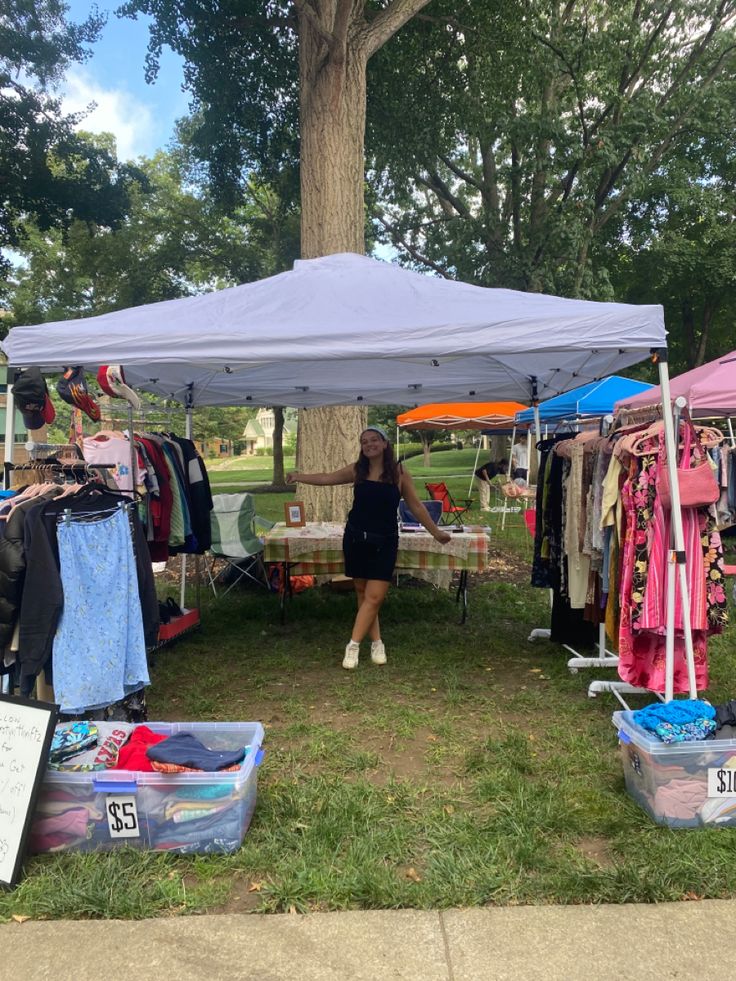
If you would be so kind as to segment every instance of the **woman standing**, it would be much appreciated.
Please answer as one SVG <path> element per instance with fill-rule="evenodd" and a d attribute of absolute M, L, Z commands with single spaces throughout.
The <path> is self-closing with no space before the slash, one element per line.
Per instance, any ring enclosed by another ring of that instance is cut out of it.
<path fill-rule="evenodd" d="M 376 664 L 386 664 L 386 652 L 381 637 L 378 615 L 394 572 L 398 548 L 397 512 L 399 501 L 403 497 L 412 513 L 437 541 L 445 545 L 452 536 L 436 525 L 419 499 L 410 476 L 394 457 L 392 447 L 384 430 L 374 425 L 363 431 L 360 438 L 360 454 L 356 462 L 332 473 L 306 474 L 294 472 L 287 474 L 287 482 L 320 485 L 354 484 L 353 505 L 348 515 L 343 541 L 346 576 L 353 578 L 357 596 L 358 608 L 350 640 L 346 647 L 342 667 L 353 670 L 358 665 L 360 644 L 367 633 L 371 639 L 371 660 Z"/>

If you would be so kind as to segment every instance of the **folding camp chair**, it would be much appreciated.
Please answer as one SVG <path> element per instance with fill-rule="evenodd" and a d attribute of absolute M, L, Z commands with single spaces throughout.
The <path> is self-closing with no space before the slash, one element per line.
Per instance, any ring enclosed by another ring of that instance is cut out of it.
<path fill-rule="evenodd" d="M 418 520 L 411 511 L 405 501 L 402 498 L 399 503 L 399 519 L 402 524 L 419 524 Z M 441 518 L 442 510 L 442 503 L 437 500 L 421 501 L 425 507 L 434 523 L 439 523 Z"/>
<path fill-rule="evenodd" d="M 463 525 L 462 516 L 470 507 L 472 503 L 472 499 L 468 498 L 458 499 L 462 502 L 459 504 L 454 500 L 445 482 L 438 483 L 425 483 L 425 487 L 431 498 L 436 501 L 441 502 L 442 506 L 442 523 L 447 524 L 455 523 Z"/>
<path fill-rule="evenodd" d="M 268 589 L 268 580 L 262 558 L 264 546 L 256 533 L 256 523 L 264 527 L 267 523 L 256 517 L 252 494 L 242 493 L 213 495 L 213 509 L 211 513 L 212 544 L 210 551 L 211 559 L 207 571 L 213 594 L 217 597 L 217 583 L 229 579 L 229 584 L 221 595 L 225 595 L 245 577 Z M 214 568 L 219 559 L 227 565 L 216 574 Z"/>

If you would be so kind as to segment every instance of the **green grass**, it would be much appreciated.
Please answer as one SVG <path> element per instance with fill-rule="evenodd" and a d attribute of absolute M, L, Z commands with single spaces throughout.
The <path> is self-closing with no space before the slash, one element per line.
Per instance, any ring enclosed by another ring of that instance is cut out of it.
<path fill-rule="evenodd" d="M 318 587 L 295 597 L 282 626 L 276 598 L 261 591 L 235 591 L 220 602 L 204 600 L 203 630 L 157 656 L 149 698 L 151 719 L 263 720 L 267 754 L 261 770 L 256 815 L 240 851 L 231 856 L 178 857 L 130 850 L 92 855 L 41 856 L 27 860 L 24 879 L 13 893 L 0 894 L 0 917 L 138 917 L 223 910 L 320 910 L 558 903 L 647 902 L 736 895 L 733 830 L 673 831 L 654 825 L 627 796 L 610 713 L 617 706 L 611 697 L 586 698 L 591 673 L 569 674 L 562 649 L 527 642 L 530 628 L 548 622 L 547 593 L 526 586 L 525 554 L 507 540 L 495 547 L 493 580 L 473 585 L 469 621 L 460 627 L 453 595 L 410 583 L 391 591 L 381 620 L 390 660 L 385 668 L 372 667 L 364 652 L 357 672 L 344 672 L 339 664 L 353 615 L 353 598 Z M 712 641 L 712 700 L 731 698 L 736 654 L 728 634 Z"/>
<path fill-rule="evenodd" d="M 412 457 L 405 464 L 423 495 L 423 480 L 448 480 L 451 492 L 459 497 L 467 496 L 476 457 L 475 449 L 441 451 L 431 454 L 429 467 L 424 466 L 422 456 Z M 218 493 L 227 493 L 247 489 L 258 490 L 258 484 L 270 484 L 273 476 L 273 458 L 268 456 L 240 456 L 226 460 L 208 463 L 208 471 L 213 490 Z M 285 457 L 284 464 L 285 471 L 295 468 L 295 460 L 290 457 Z M 483 462 L 487 457 L 482 450 L 479 462 Z"/>

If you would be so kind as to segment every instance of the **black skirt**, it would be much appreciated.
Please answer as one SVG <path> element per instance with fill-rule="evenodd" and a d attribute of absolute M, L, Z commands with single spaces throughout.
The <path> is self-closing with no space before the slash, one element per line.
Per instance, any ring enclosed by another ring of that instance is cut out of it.
<path fill-rule="evenodd" d="M 359 533 L 346 528 L 343 537 L 343 547 L 346 577 L 370 580 L 392 581 L 398 550 L 398 537 L 371 536 L 371 541 L 364 540 Z"/>

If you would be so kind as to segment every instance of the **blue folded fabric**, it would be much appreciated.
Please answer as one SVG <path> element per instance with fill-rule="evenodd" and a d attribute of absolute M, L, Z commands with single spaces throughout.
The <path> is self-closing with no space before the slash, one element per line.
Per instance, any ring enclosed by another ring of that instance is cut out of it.
<path fill-rule="evenodd" d="M 665 703 L 656 702 L 632 713 L 632 718 L 634 722 L 646 730 L 657 733 L 657 727 L 665 723 L 675 726 L 680 726 L 706 719 L 711 720 L 715 719 L 716 712 L 714 707 L 706 702 L 694 699 L 692 700 L 674 700 Z"/>
<path fill-rule="evenodd" d="M 716 725 L 715 721 L 703 718 L 680 725 L 662 722 L 653 730 L 661 741 L 668 744 L 684 742 L 701 741 L 710 738 L 716 730 Z"/>
<path fill-rule="evenodd" d="M 238 764 L 244 759 L 246 751 L 245 747 L 232 751 L 217 751 L 208 749 L 200 740 L 188 733 L 178 733 L 148 748 L 146 752 L 148 758 L 157 762 L 182 766 L 209 772 L 220 770 Z"/>

